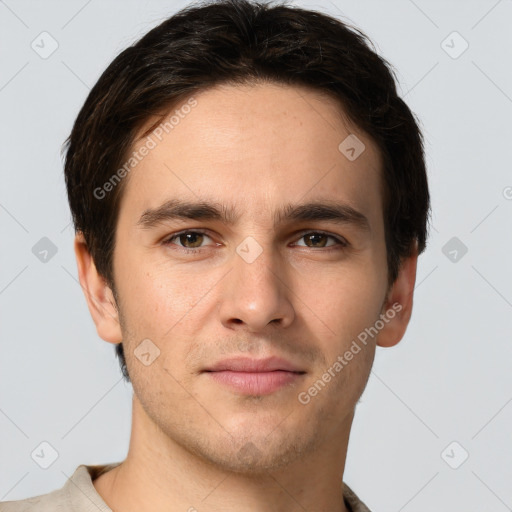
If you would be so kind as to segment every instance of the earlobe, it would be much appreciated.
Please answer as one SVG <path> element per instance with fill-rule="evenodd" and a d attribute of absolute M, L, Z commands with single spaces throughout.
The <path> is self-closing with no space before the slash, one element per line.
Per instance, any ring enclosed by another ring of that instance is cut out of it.
<path fill-rule="evenodd" d="M 393 284 L 387 296 L 381 313 L 385 315 L 388 320 L 384 327 L 379 333 L 377 340 L 377 345 L 383 347 L 391 347 L 396 345 L 403 337 L 406 331 L 412 313 L 414 286 L 415 286 L 418 252 L 415 250 L 411 256 L 403 259 L 397 279 Z"/>
<path fill-rule="evenodd" d="M 86 299 L 89 310 L 96 327 L 99 336 L 105 341 L 116 344 L 122 342 L 122 335 L 119 321 L 119 317 L 112 291 L 102 276 L 98 274 L 97 270 L 82 233 L 78 232 L 75 237 L 74 244 L 74 249 L 77 262 L 79 280 Z"/>

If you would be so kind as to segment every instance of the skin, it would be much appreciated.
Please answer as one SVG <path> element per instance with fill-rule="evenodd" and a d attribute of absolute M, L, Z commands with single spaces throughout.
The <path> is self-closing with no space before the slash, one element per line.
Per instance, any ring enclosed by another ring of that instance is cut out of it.
<path fill-rule="evenodd" d="M 402 340 L 411 315 L 418 253 L 404 260 L 397 281 L 388 289 L 382 201 L 382 163 L 377 147 L 367 135 L 345 121 L 339 104 L 311 89 L 268 84 L 237 86 L 221 85 L 194 95 L 198 104 L 130 173 L 117 219 L 114 276 L 119 302 L 116 306 L 112 292 L 98 273 L 80 233 L 76 237 L 75 246 L 79 275 L 99 337 L 110 343 L 123 342 L 134 393 L 131 442 L 125 462 L 92 482 L 112 510 L 169 512 L 180 511 L 277 511 L 346 511 L 342 485 L 349 435 L 356 404 L 366 386 L 377 346 L 390 347 Z M 217 382 L 200 370 L 222 359 L 239 354 L 260 359 L 274 354 L 289 360 L 306 372 L 292 383 L 266 396 L 243 395 Z M 240 219 L 233 225 L 207 220 L 170 220 L 148 230 L 136 225 L 142 213 L 171 199 L 210 200 L 240 209 Z M 274 226 L 273 214 L 283 204 L 327 199 L 352 206 L 368 218 L 370 231 L 330 221 L 294 222 Z M 355 356 L 307 405 L 300 404 L 298 393 L 308 390 L 366 328 L 374 324 L 396 302 L 403 308 Z M 356 134 L 367 148 L 355 161 L 349 161 L 337 147 L 350 134 Z M 148 367 L 141 363 L 133 351 L 148 337 L 161 353 Z M 250 264 L 235 251 L 248 235 L 256 239 L 263 252 Z M 173 238 L 174 245 L 162 244 L 171 235 L 186 229 L 205 229 L 208 235 L 191 240 Z M 321 230 L 330 234 L 314 243 L 307 235 Z M 184 246 L 201 248 L 200 252 L 186 254 L 179 251 Z M 348 247 L 339 246 L 330 235 L 348 241 Z"/>

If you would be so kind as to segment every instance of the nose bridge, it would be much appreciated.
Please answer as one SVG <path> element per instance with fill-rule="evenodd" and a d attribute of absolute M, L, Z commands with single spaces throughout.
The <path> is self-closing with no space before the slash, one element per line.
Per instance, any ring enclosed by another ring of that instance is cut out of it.
<path fill-rule="evenodd" d="M 252 330 L 263 329 L 269 322 L 278 321 L 284 325 L 288 325 L 293 319 L 294 314 L 282 265 L 277 252 L 268 237 L 261 243 L 253 237 L 248 237 L 239 244 L 233 257 L 233 268 L 227 277 L 227 281 L 222 296 L 221 314 L 223 323 L 244 323 Z"/>
<path fill-rule="evenodd" d="M 262 291 L 267 288 L 271 291 L 280 288 L 279 284 L 280 282 L 277 276 L 279 272 L 280 264 L 271 240 L 268 240 L 263 243 L 258 242 L 254 237 L 248 237 L 236 248 L 236 257 L 234 257 L 235 275 L 243 281 L 248 286 L 258 285 Z"/>

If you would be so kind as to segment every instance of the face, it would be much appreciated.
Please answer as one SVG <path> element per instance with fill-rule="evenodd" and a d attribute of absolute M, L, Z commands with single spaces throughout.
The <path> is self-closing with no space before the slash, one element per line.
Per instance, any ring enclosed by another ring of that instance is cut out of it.
<path fill-rule="evenodd" d="M 357 336 L 378 322 L 386 299 L 387 273 L 383 218 L 381 160 L 376 146 L 365 134 L 343 122 L 339 104 L 308 89 L 270 84 L 247 86 L 218 86 L 195 95 L 195 106 L 173 123 L 172 130 L 151 134 L 156 144 L 129 174 L 119 213 L 114 256 L 114 272 L 125 355 L 137 402 L 168 440 L 216 464 L 237 471 L 276 468 L 302 457 L 338 436 L 350 424 L 356 403 L 364 390 L 374 357 L 376 337 L 362 343 Z M 338 149 L 347 136 L 355 136 L 364 143 L 365 149 L 355 160 L 353 152 Z M 134 148 L 141 148 L 149 140 L 144 138 Z M 184 203 L 203 204 L 201 209 Z"/>

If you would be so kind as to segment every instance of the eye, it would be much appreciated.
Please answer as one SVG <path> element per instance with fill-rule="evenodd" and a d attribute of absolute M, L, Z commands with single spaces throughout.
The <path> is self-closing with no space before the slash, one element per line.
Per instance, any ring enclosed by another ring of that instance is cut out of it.
<path fill-rule="evenodd" d="M 202 243 L 207 239 L 211 239 L 204 230 L 186 230 L 172 235 L 166 239 L 162 241 L 162 245 L 174 245 L 186 252 L 195 252 L 206 247 Z M 300 247 L 317 248 L 326 248 L 334 246 L 348 247 L 348 242 L 341 238 L 321 231 L 316 231 L 312 232 L 303 232 L 298 240 L 304 239 L 306 241 L 305 245 L 295 244 Z M 329 239 L 335 243 L 328 244 Z"/>
<path fill-rule="evenodd" d="M 320 248 L 329 247 L 326 240 L 331 239 L 336 243 L 330 245 L 337 245 L 345 247 L 349 245 L 346 241 L 339 237 L 322 232 L 308 232 L 301 235 L 300 239 L 305 239 L 306 243 L 305 247 L 316 248 Z"/>
<path fill-rule="evenodd" d="M 191 232 L 190 230 L 174 234 L 162 242 L 165 245 L 169 245 L 173 244 L 178 246 L 184 249 L 200 249 L 205 237 L 210 238 L 205 232 L 196 230 Z M 179 244 L 174 244 L 173 241 L 177 239 L 179 242 Z"/>

